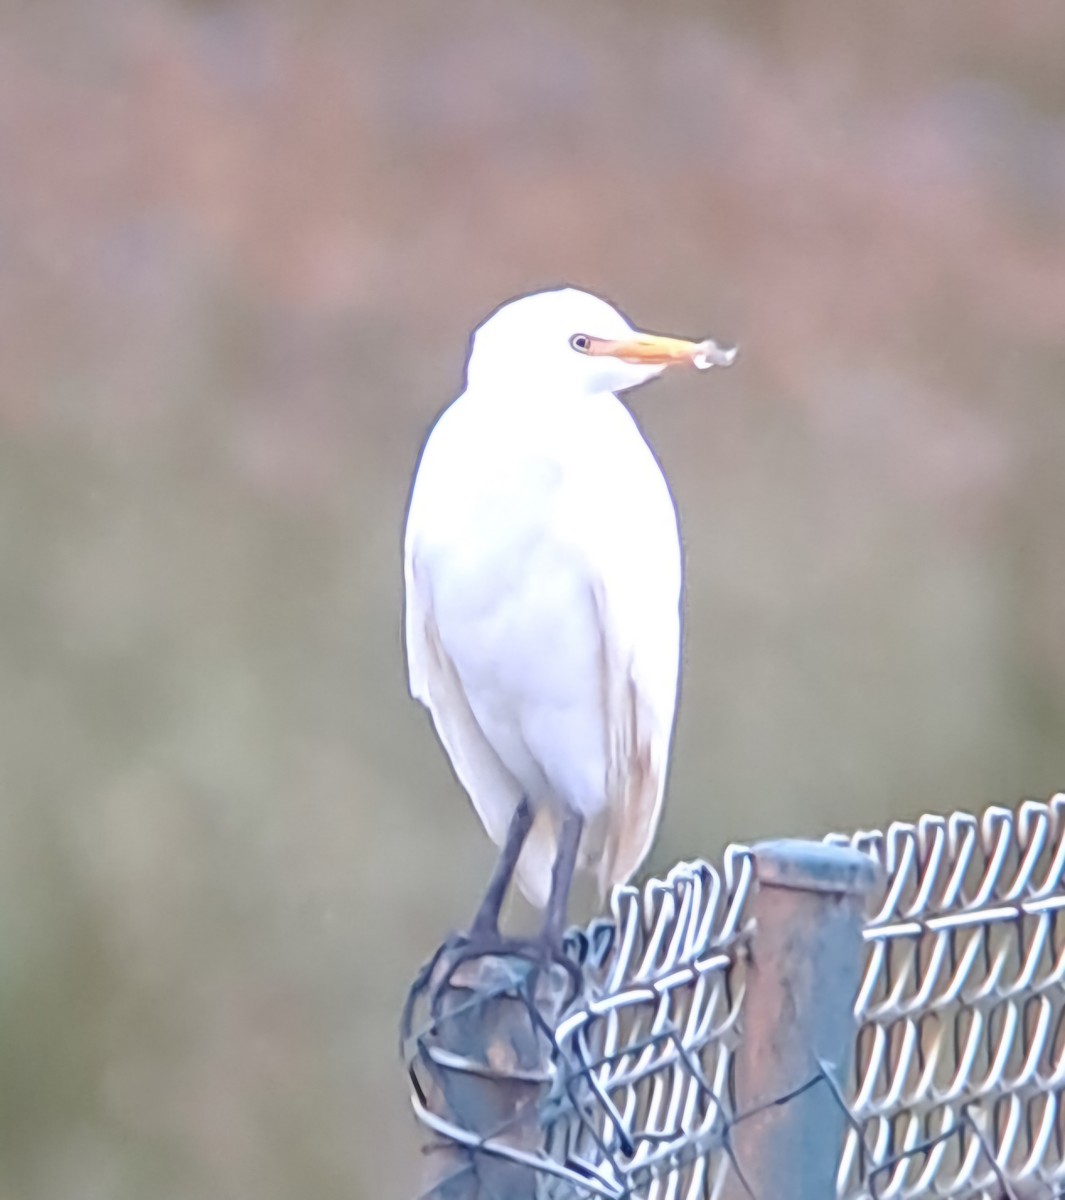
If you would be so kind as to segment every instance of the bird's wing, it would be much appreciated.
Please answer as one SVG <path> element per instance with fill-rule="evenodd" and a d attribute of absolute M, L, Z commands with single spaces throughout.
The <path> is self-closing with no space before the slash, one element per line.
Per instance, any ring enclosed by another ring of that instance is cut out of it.
<path fill-rule="evenodd" d="M 429 709 L 435 728 L 458 777 L 469 796 L 490 838 L 497 846 L 503 846 L 510 821 L 523 794 L 520 785 L 487 740 L 473 712 L 454 664 L 442 643 L 433 610 L 431 592 L 419 570 L 415 548 L 408 543 L 405 568 L 406 584 L 405 631 L 410 693 Z M 546 907 L 556 849 L 556 832 L 552 814 L 544 809 L 536 814 L 516 869 L 516 880 L 528 900 L 538 908 Z"/>
<path fill-rule="evenodd" d="M 679 586 L 662 579 L 660 601 L 638 621 L 616 601 L 617 597 L 604 587 L 594 589 L 602 632 L 601 665 L 606 727 L 607 765 L 607 803 L 598 825 L 590 830 L 584 853 L 587 864 L 596 869 L 600 890 L 604 897 L 613 886 L 629 881 L 649 851 L 660 819 L 676 701 L 679 664 Z"/>
<path fill-rule="evenodd" d="M 618 469 L 628 485 L 613 490 L 611 529 L 623 532 L 586 539 L 592 554 L 590 575 L 600 637 L 600 672 L 605 724 L 606 770 L 606 806 L 588 833 L 584 850 L 585 863 L 596 870 L 602 895 L 633 876 L 650 849 L 661 813 L 677 698 L 680 663 L 682 556 L 675 506 L 657 461 L 639 434 L 614 443 Z M 631 416 L 625 412 L 627 424 L 636 432 Z"/>

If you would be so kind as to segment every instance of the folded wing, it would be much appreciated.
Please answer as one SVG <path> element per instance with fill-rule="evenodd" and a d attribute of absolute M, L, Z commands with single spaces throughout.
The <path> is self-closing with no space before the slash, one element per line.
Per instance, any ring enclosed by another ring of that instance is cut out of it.
<path fill-rule="evenodd" d="M 596 872 L 602 896 L 614 886 L 627 882 L 640 866 L 651 847 L 661 814 L 676 701 L 679 654 L 679 568 L 676 588 L 668 578 L 661 581 L 650 610 L 641 621 L 619 594 L 598 586 L 595 591 L 602 632 L 601 653 L 607 752 L 606 805 L 601 818 L 588 832 L 581 861 Z"/>

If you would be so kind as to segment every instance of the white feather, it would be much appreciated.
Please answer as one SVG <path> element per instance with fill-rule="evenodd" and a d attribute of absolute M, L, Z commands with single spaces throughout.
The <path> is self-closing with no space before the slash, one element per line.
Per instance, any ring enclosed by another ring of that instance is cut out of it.
<path fill-rule="evenodd" d="M 580 862 L 597 870 L 603 890 L 630 877 L 647 853 L 658 822 L 673 723 L 679 667 L 681 556 L 675 509 L 661 470 L 628 411 L 610 391 L 588 390 L 586 381 L 531 370 L 507 377 L 493 367 L 513 340 L 503 337 L 484 351 L 475 340 L 467 391 L 442 415 L 425 445 L 412 493 L 405 539 L 406 641 L 411 693 L 429 708 L 436 730 L 491 839 L 502 845 L 513 809 L 525 793 L 538 817 L 519 863 L 517 881 L 531 903 L 544 907 L 550 886 L 557 820 L 567 808 L 581 812 L 586 822 Z M 631 365 L 616 387 L 636 383 Z"/>

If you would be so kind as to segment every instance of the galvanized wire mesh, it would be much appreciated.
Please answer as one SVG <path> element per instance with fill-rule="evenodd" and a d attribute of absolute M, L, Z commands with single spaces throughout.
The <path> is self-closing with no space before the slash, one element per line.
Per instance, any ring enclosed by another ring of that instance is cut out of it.
<path fill-rule="evenodd" d="M 868 963 L 855 1010 L 860 1023 L 854 1064 L 846 1095 L 853 1120 L 839 1167 L 839 1194 L 848 1197 L 868 1194 L 872 1182 L 879 1197 L 1000 1195 L 1004 1182 L 1041 1182 L 1065 1191 L 1065 830 L 1065 794 L 1046 803 L 1026 802 L 1015 811 L 994 807 L 978 818 L 967 813 L 923 818 L 915 825 L 894 824 L 884 833 L 859 834 L 846 840 L 876 858 L 887 871 L 888 887 L 866 930 Z"/>
<path fill-rule="evenodd" d="M 715 1191 L 728 1164 L 729 1084 L 743 994 L 744 909 L 753 872 L 749 851 L 736 847 L 727 853 L 721 874 L 703 862 L 678 865 L 664 881 L 614 892 L 612 921 L 594 924 L 575 949 L 584 965 L 587 999 L 556 1028 L 559 1069 L 571 1076 L 564 1089 L 568 1102 L 549 1127 L 548 1153 L 596 1182 L 606 1195 L 701 1196 Z"/>
<path fill-rule="evenodd" d="M 868 958 L 855 1010 L 858 1040 L 849 1078 L 826 1081 L 848 1115 L 836 1186 L 843 1198 L 1008 1197 L 1038 1181 L 1041 1197 L 1065 1193 L 1065 794 L 1043 803 L 893 824 L 885 831 L 825 839 L 859 849 L 882 864 L 886 881 L 864 933 Z M 527 1163 L 543 1173 L 537 1196 L 595 1196 L 682 1200 L 717 1196 L 737 1178 L 730 1133 L 746 1115 L 735 1104 L 733 1057 L 742 1034 L 753 859 L 748 847 L 730 847 L 719 872 L 706 863 L 681 864 L 663 880 L 615 892 L 612 917 L 571 935 L 569 953 L 581 963 L 585 990 L 554 1027 L 553 1082 L 542 1111 L 546 1143 Z"/>

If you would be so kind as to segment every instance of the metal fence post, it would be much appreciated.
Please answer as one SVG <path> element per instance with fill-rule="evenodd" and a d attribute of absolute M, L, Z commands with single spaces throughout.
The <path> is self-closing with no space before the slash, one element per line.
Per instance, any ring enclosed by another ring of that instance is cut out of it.
<path fill-rule="evenodd" d="M 536 1166 L 544 1141 L 539 1107 L 550 1086 L 553 1043 L 549 1032 L 557 1022 L 564 992 L 553 972 L 534 973 L 531 963 L 519 957 L 492 956 L 462 965 L 443 990 L 440 1015 L 419 1034 L 410 1070 L 423 1106 L 422 1120 L 439 1135 L 426 1145 L 423 1200 L 535 1200 L 541 1183 Z"/>
<path fill-rule="evenodd" d="M 747 969 L 740 1044 L 736 1051 L 735 1098 L 738 1121 L 732 1131 L 732 1151 L 755 1200 L 832 1200 L 836 1193 L 835 1179 L 845 1126 L 845 1114 L 823 1078 L 787 1102 L 778 1103 L 821 1074 L 821 1063 L 843 1085 L 855 1042 L 854 1004 L 865 960 L 862 930 L 868 897 L 880 878 L 878 865 L 859 851 L 796 838 L 759 843 L 753 849 L 757 887 L 753 900 L 754 925 Z M 749 1200 L 740 1180 L 729 1179 L 728 1200 Z"/>

